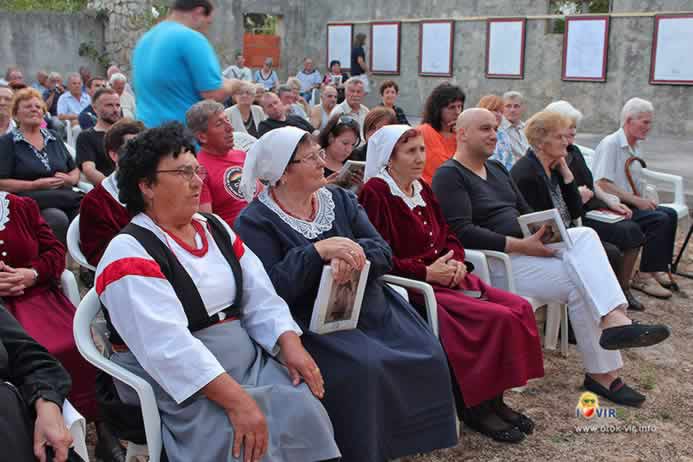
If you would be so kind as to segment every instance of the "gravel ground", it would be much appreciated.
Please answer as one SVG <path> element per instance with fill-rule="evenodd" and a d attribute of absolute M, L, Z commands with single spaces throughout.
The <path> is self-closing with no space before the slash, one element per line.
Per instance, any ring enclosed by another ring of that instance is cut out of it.
<path fill-rule="evenodd" d="M 630 314 L 633 319 L 646 323 L 665 323 L 672 327 L 673 335 L 668 341 L 650 348 L 625 351 L 622 376 L 627 383 L 647 395 L 647 401 L 640 410 L 611 404 L 605 400 L 599 401 L 602 407 L 616 408 L 616 417 L 587 419 L 575 416 L 575 408 L 581 393 L 583 375 L 580 356 L 572 344 L 567 357 L 562 357 L 558 351 L 544 351 L 545 365 L 545 377 L 531 382 L 523 392 L 510 392 L 505 395 L 512 408 L 520 409 L 534 419 L 537 425 L 536 432 L 519 445 L 508 445 L 497 443 L 462 426 L 459 444 L 455 447 L 416 457 L 405 458 L 400 462 L 503 461 L 598 461 L 615 462 L 657 461 L 693 461 L 693 306 L 693 280 L 677 277 L 681 290 L 669 301 L 660 301 L 637 292 L 636 296 L 647 306 L 646 312 Z M 689 251 L 680 269 L 693 272 L 693 251 Z M 577 429 L 586 427 L 597 428 L 606 427 L 604 431 L 587 434 L 579 433 Z M 93 461 L 94 430 L 91 424 L 88 440 Z"/>

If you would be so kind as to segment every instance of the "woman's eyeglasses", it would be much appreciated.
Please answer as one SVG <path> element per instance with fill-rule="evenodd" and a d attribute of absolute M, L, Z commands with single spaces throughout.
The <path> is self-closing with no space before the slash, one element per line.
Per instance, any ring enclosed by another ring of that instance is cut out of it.
<path fill-rule="evenodd" d="M 307 163 L 309 162 L 317 164 L 319 160 L 326 160 L 326 154 L 324 148 L 319 150 L 311 153 L 302 159 L 295 160 L 291 160 L 289 163 L 293 164 L 298 163 Z"/>
<path fill-rule="evenodd" d="M 168 173 L 177 174 L 181 176 L 188 181 L 192 181 L 194 176 L 197 176 L 200 180 L 204 181 L 207 176 L 207 170 L 202 166 L 198 165 L 197 167 L 187 166 L 179 169 L 163 170 L 157 170 L 156 173 Z"/>

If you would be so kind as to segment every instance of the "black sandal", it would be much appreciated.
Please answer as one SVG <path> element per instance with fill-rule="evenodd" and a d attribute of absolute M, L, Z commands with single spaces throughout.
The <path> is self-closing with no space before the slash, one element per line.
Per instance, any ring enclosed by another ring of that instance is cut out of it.
<path fill-rule="evenodd" d="M 487 412 L 492 412 L 484 403 L 472 409 L 466 409 L 462 416 L 462 421 L 470 428 L 498 442 L 516 444 L 522 442 L 525 438 L 525 434 L 512 424 L 503 429 L 492 429 L 482 422 L 482 417 L 479 415 L 482 410 L 478 409 L 482 407 Z"/>
<path fill-rule="evenodd" d="M 535 424 L 533 420 L 527 416 L 511 408 L 505 403 L 504 403 L 502 395 L 492 400 L 491 405 L 497 416 L 506 422 L 518 428 L 519 430 L 528 435 L 533 433 L 535 426 Z M 514 417 L 508 417 L 508 413 L 512 414 Z"/>

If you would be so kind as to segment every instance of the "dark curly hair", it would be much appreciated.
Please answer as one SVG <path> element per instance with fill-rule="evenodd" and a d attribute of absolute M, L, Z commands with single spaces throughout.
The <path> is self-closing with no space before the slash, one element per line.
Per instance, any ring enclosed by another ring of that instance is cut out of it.
<path fill-rule="evenodd" d="M 450 104 L 457 101 L 461 101 L 464 106 L 465 94 L 461 88 L 448 82 L 444 82 L 433 89 L 426 101 L 424 107 L 422 123 L 429 123 L 436 131 L 442 131 L 442 110 Z"/>
<path fill-rule="evenodd" d="M 195 152 L 193 145 L 193 138 L 184 126 L 178 122 L 171 122 L 161 126 L 144 131 L 128 142 L 124 147 L 119 157 L 117 180 L 120 201 L 125 204 L 128 211 L 133 215 L 145 211 L 144 199 L 139 187 L 140 181 L 144 180 L 151 185 L 156 182 L 156 173 L 160 160 L 168 155 L 176 158 L 184 151 Z"/>

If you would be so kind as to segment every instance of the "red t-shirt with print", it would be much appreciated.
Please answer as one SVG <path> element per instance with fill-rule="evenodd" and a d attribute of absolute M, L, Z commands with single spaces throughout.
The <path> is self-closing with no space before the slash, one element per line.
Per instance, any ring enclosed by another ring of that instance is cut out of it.
<path fill-rule="evenodd" d="M 213 155 L 201 150 L 197 155 L 197 159 L 200 165 L 204 166 L 207 171 L 207 176 L 204 181 L 200 201 L 201 205 L 211 203 L 213 212 L 218 215 L 233 227 L 234 220 L 247 204 L 240 190 L 240 186 L 242 175 L 242 170 L 246 155 L 242 150 L 231 150 L 224 156 Z"/>

